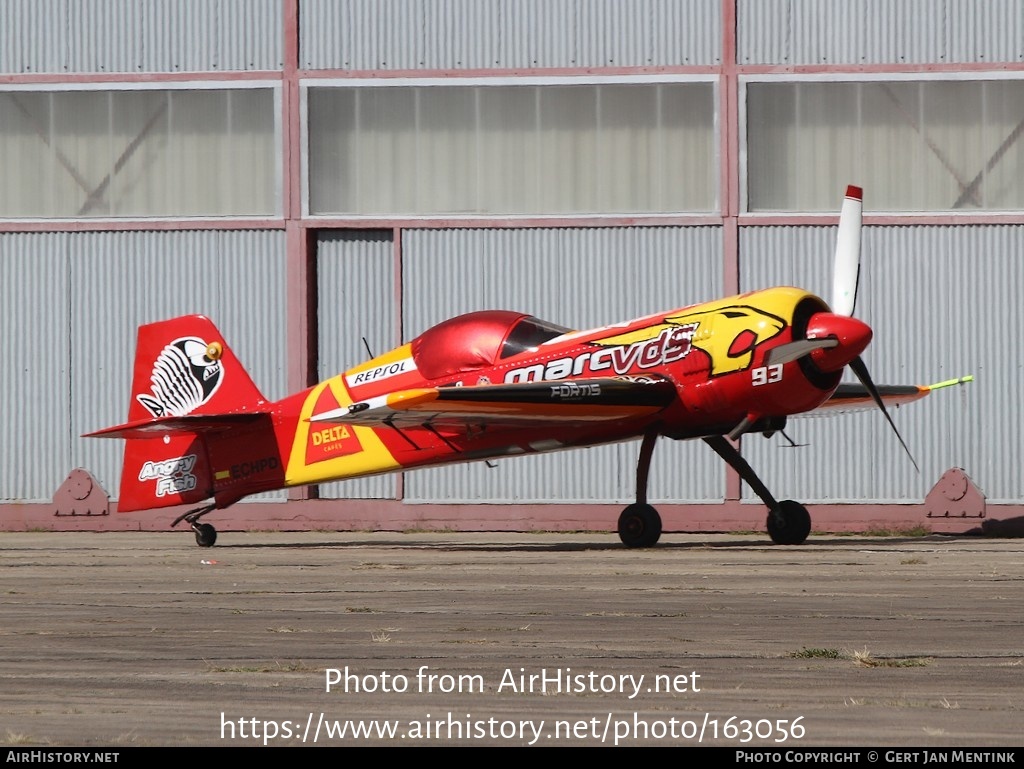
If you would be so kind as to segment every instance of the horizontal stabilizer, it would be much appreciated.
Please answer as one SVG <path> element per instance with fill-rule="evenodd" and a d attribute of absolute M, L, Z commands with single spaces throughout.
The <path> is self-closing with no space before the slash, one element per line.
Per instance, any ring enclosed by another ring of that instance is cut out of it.
<path fill-rule="evenodd" d="M 138 420 L 86 434 L 82 437 L 107 438 L 142 439 L 161 438 L 165 436 L 193 435 L 203 433 L 218 432 L 257 421 L 263 416 L 264 412 L 248 412 L 236 414 L 172 416 Z"/>

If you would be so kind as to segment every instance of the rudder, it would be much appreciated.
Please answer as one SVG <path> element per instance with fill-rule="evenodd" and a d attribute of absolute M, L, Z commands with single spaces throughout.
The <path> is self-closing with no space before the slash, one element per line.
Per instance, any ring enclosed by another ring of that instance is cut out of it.
<path fill-rule="evenodd" d="M 206 442 L 200 434 L 167 436 L 167 440 L 126 439 L 118 505 L 119 512 L 126 512 L 200 502 L 212 496 L 213 488 Z"/>

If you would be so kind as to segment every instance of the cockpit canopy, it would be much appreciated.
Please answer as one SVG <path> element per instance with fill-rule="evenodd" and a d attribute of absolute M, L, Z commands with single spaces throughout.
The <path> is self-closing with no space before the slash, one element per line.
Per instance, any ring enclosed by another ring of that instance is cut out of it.
<path fill-rule="evenodd" d="M 526 351 L 572 330 L 522 313 L 499 310 L 489 310 L 465 314 L 445 321 L 429 329 L 412 341 L 412 354 L 419 372 L 429 381 L 494 365 L 498 361 Z"/>

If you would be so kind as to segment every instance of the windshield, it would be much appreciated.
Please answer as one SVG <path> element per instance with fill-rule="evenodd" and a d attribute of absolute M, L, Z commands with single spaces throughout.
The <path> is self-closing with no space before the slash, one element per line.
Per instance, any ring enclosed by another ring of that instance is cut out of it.
<path fill-rule="evenodd" d="M 510 331 L 502 347 L 500 358 L 504 359 L 536 347 L 549 340 L 570 332 L 570 329 L 530 316 L 521 319 Z"/>

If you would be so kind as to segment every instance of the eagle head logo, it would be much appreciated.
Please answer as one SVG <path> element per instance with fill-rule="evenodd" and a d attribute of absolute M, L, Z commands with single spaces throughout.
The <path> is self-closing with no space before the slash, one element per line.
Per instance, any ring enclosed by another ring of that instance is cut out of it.
<path fill-rule="evenodd" d="M 676 325 L 698 323 L 698 328 L 692 339 L 692 345 L 705 352 L 711 360 L 710 376 L 716 376 L 745 369 L 751 365 L 754 349 L 782 332 L 787 324 L 783 319 L 748 305 L 728 305 L 714 309 L 668 317 L 665 322 Z"/>
<path fill-rule="evenodd" d="M 219 358 L 220 347 L 215 343 L 211 345 L 196 337 L 178 338 L 165 346 L 154 362 L 150 380 L 152 387 L 151 392 L 139 394 L 136 399 L 155 417 L 172 416 L 184 416 L 208 401 L 220 386 L 223 376 L 223 367 Z"/>

